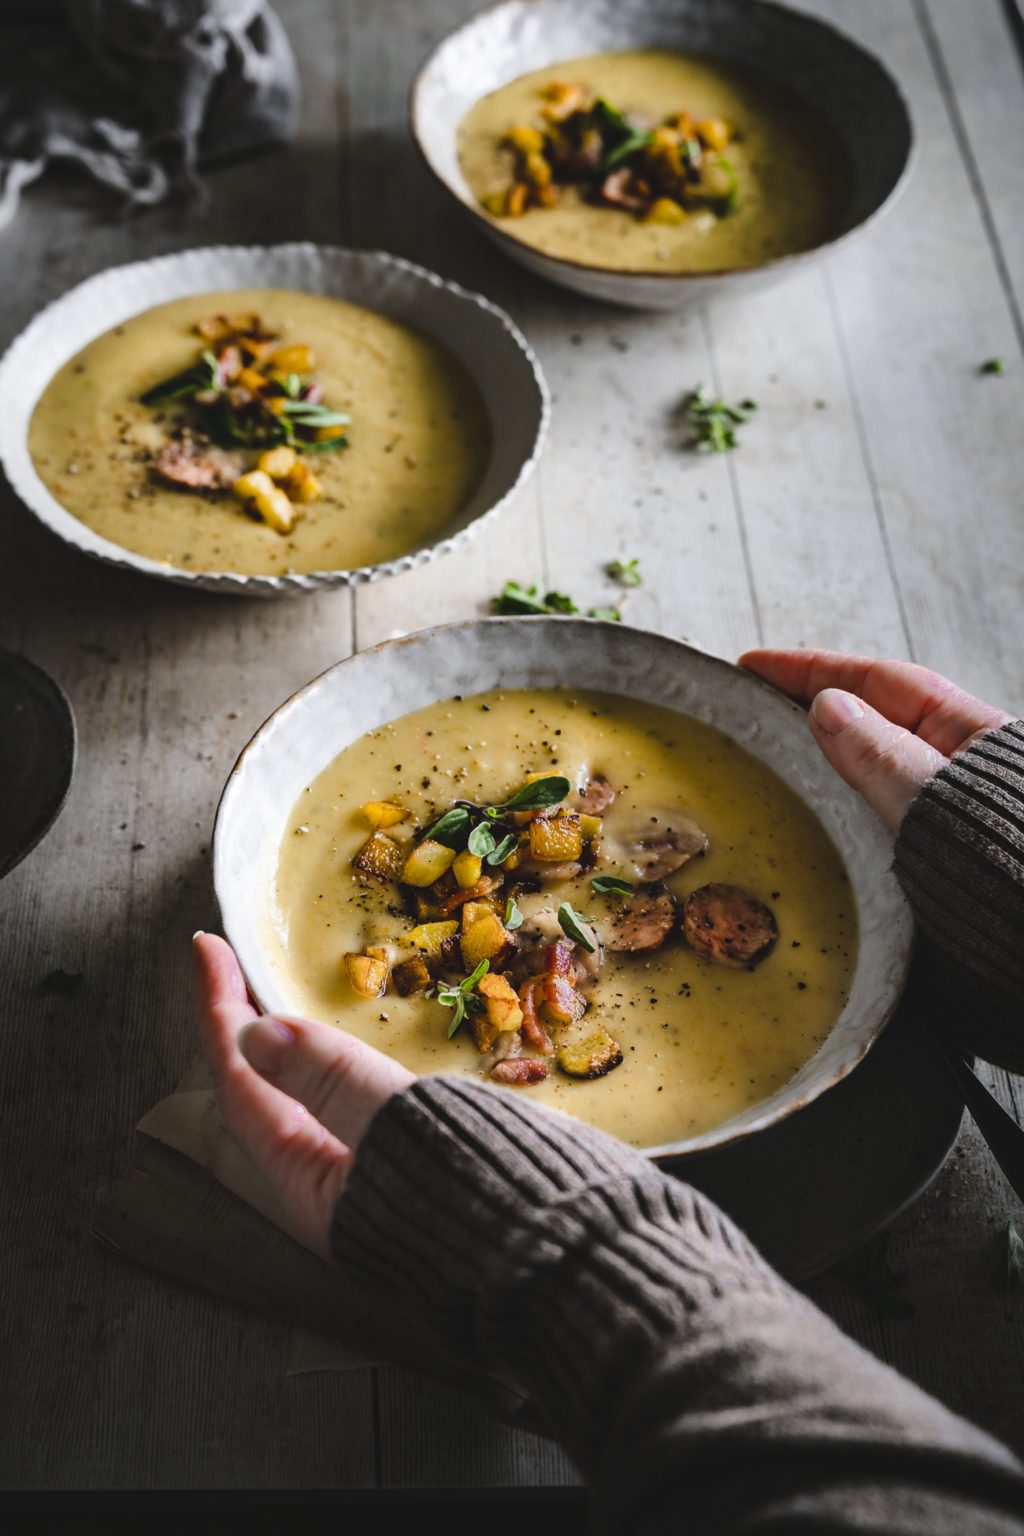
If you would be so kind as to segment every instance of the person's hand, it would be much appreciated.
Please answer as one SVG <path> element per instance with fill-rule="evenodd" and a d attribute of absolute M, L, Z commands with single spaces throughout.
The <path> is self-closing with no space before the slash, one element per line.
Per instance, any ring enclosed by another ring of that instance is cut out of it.
<path fill-rule="evenodd" d="M 203 1048 L 214 1075 L 218 1105 L 230 1135 L 270 1182 L 291 1219 L 292 1231 L 306 1245 L 328 1258 L 330 1220 L 362 1138 L 373 1117 L 388 1099 L 414 1079 L 404 1067 L 361 1041 L 333 1027 L 290 1018 L 258 1017 L 248 998 L 244 979 L 231 947 L 215 935 L 199 933 L 193 941 L 196 994 Z"/>
<path fill-rule="evenodd" d="M 757 649 L 743 654 L 738 663 L 808 707 L 811 731 L 830 764 L 895 831 L 922 785 L 978 736 L 1009 721 L 1014 717 L 969 695 L 943 676 L 917 665 L 899 660 L 880 660 L 825 651 Z"/>

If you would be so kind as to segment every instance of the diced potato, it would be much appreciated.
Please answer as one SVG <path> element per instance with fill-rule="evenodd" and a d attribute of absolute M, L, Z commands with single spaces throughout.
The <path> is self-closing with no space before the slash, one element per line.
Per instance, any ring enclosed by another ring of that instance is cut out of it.
<path fill-rule="evenodd" d="M 392 984 L 399 996 L 412 996 L 422 994 L 432 982 L 431 974 L 424 960 L 418 956 L 413 956 L 395 966 L 391 973 Z"/>
<path fill-rule="evenodd" d="M 375 831 L 353 859 L 353 866 L 363 873 L 387 880 L 397 880 L 402 872 L 405 856 L 403 851 L 395 841 L 379 831 Z"/>
<path fill-rule="evenodd" d="M 465 890 L 476 885 L 481 877 L 483 866 L 483 859 L 467 850 L 460 853 L 453 861 L 452 868 L 454 876 L 459 886 Z"/>
<path fill-rule="evenodd" d="M 235 383 L 255 394 L 260 394 L 267 383 L 266 377 L 251 367 L 246 366 L 240 369 L 235 379 Z"/>
<path fill-rule="evenodd" d="M 495 913 L 495 908 L 489 901 L 469 900 L 462 907 L 462 926 L 464 930 L 474 923 Z"/>
<path fill-rule="evenodd" d="M 507 143 L 522 154 L 526 155 L 542 152 L 544 147 L 544 135 L 541 130 L 527 125 L 519 124 L 510 129 L 507 135 Z"/>
<path fill-rule="evenodd" d="M 603 829 L 603 821 L 601 817 L 589 814 L 581 813 L 579 817 L 581 835 L 588 840 L 595 840 L 601 837 Z"/>
<path fill-rule="evenodd" d="M 284 483 L 284 487 L 292 499 L 305 504 L 319 499 L 323 494 L 322 483 L 309 466 L 300 459 L 295 462 Z"/>
<path fill-rule="evenodd" d="M 678 149 L 683 137 L 678 127 L 666 124 L 653 129 L 648 149 L 655 152 L 672 151 Z"/>
<path fill-rule="evenodd" d="M 282 533 L 289 532 L 294 524 L 295 510 L 286 493 L 274 484 L 267 473 L 258 469 L 240 477 L 234 482 L 233 489 L 236 494 L 251 504 L 267 524 Z"/>
<path fill-rule="evenodd" d="M 549 819 L 531 821 L 529 831 L 531 857 L 541 861 L 561 862 L 577 860 L 582 853 L 583 841 L 579 816 L 572 814 L 565 814 Z"/>
<path fill-rule="evenodd" d="M 555 1054 L 558 1065 L 567 1075 L 578 1078 L 591 1079 L 603 1076 L 622 1063 L 623 1055 L 620 1047 L 604 1029 L 598 1029 L 578 1039 L 570 1039 L 556 1044 Z"/>
<path fill-rule="evenodd" d="M 492 216 L 501 217 L 505 216 L 507 205 L 507 194 L 504 190 L 485 194 L 481 199 L 482 205 Z"/>
<path fill-rule="evenodd" d="M 517 181 L 510 187 L 506 196 L 504 211 L 506 217 L 519 217 L 525 212 L 530 188 L 526 182 Z"/>
<path fill-rule="evenodd" d="M 358 995 L 366 999 L 375 999 L 383 995 L 387 983 L 388 969 L 387 962 L 368 954 L 358 953 L 347 953 L 344 958 L 345 969 L 350 983 Z"/>
<path fill-rule="evenodd" d="M 398 824 L 406 818 L 408 813 L 405 809 L 395 803 L 371 801 L 363 805 L 362 812 L 372 828 L 376 830 L 385 828 Z"/>
<path fill-rule="evenodd" d="M 264 452 L 257 461 L 259 470 L 270 476 L 274 481 L 282 481 L 286 479 L 296 464 L 297 456 L 294 449 L 286 445 L 280 445 Z"/>
<path fill-rule="evenodd" d="M 515 1033 L 521 1027 L 523 1016 L 517 994 L 505 977 L 488 973 L 478 982 L 477 991 L 485 1003 L 485 1011 L 471 1014 L 469 1019 L 473 1040 L 482 1055 L 493 1048 L 499 1035 L 505 1033 Z"/>
<path fill-rule="evenodd" d="M 196 330 L 204 339 L 216 342 L 241 334 L 260 333 L 261 317 L 255 313 L 236 313 L 231 315 L 220 314 L 208 316 L 197 323 Z"/>
<path fill-rule="evenodd" d="M 419 887 L 424 887 L 430 885 L 446 872 L 455 859 L 455 851 L 445 845 L 431 839 L 426 839 L 415 848 L 406 861 L 401 878 L 404 883 Z"/>
<path fill-rule="evenodd" d="M 392 952 L 391 947 L 386 944 L 381 945 L 366 945 L 363 952 L 371 958 L 380 960 L 386 963 L 390 968 Z"/>
<path fill-rule="evenodd" d="M 552 167 L 542 153 L 532 153 L 526 156 L 523 168 L 526 178 L 536 187 L 545 187 L 552 181 Z"/>
<path fill-rule="evenodd" d="M 316 365 L 316 358 L 311 347 L 304 344 L 292 344 L 275 348 L 270 355 L 270 363 L 277 372 L 285 374 L 291 373 L 306 374 L 312 372 Z"/>
<path fill-rule="evenodd" d="M 408 936 L 408 942 L 430 958 L 436 959 L 440 957 L 444 943 L 455 936 L 459 925 L 454 919 L 421 924 L 412 929 Z"/>
<path fill-rule="evenodd" d="M 557 81 L 553 81 L 545 89 L 546 104 L 541 110 L 544 117 L 551 122 L 563 122 L 574 112 L 585 105 L 587 92 L 580 83 Z"/>
<path fill-rule="evenodd" d="M 495 913 L 491 912 L 462 930 L 460 944 L 463 961 L 468 970 L 472 970 L 484 959 L 492 959 L 503 951 L 508 941 L 508 935 L 502 923 Z"/>
<path fill-rule="evenodd" d="M 722 119 L 718 117 L 709 117 L 696 122 L 696 134 L 705 146 L 714 151 L 721 151 L 725 149 L 730 139 L 730 129 L 728 124 Z"/>
<path fill-rule="evenodd" d="M 674 199 L 667 197 L 660 197 L 649 207 L 645 221 L 665 225 L 678 225 L 683 223 L 686 217 L 685 210 Z"/>
<path fill-rule="evenodd" d="M 345 425 L 338 424 L 316 429 L 314 436 L 316 441 L 333 441 L 346 435 L 347 429 Z"/>

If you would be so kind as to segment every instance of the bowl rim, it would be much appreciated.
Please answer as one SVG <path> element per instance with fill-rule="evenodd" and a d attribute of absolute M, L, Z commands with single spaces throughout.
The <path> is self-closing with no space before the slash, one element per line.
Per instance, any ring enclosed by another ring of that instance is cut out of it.
<path fill-rule="evenodd" d="M 212 888 L 221 929 L 233 949 L 231 912 L 236 900 L 224 897 L 224 858 L 225 818 L 240 787 L 249 759 L 282 718 L 331 675 L 354 661 L 393 650 L 400 653 L 402 646 L 437 635 L 477 630 L 480 626 L 507 628 L 512 634 L 521 624 L 605 628 L 607 621 L 572 615 L 492 615 L 445 623 L 391 637 L 332 663 L 281 701 L 262 722 L 238 754 L 218 798 L 211 839 Z M 776 1126 L 847 1078 L 867 1055 L 897 1011 L 907 983 L 916 942 L 916 930 L 907 900 L 900 892 L 908 927 L 889 1001 L 853 1054 L 832 1070 L 831 1075 L 745 1127 L 729 1130 L 736 1116 L 696 1138 L 686 1138 L 636 1150 L 652 1161 L 668 1164 L 707 1154 Z M 694 653 L 722 674 L 741 672 L 751 685 L 796 716 L 805 716 L 805 710 L 772 685 L 703 647 L 656 632 L 616 623 L 616 633 L 632 635 L 648 644 L 653 641 L 684 653 Z M 817 817 L 817 809 L 792 783 L 787 785 Z M 261 1010 L 265 1006 L 246 975 L 247 986 Z M 245 965 L 239 953 L 239 963 L 245 974 Z"/>
<path fill-rule="evenodd" d="M 65 544 L 92 559 L 190 589 L 260 596 L 282 596 L 340 586 L 354 587 L 417 569 L 466 545 L 486 525 L 497 518 L 534 472 L 546 443 L 552 411 L 551 392 L 534 348 L 510 315 L 490 298 L 408 259 L 380 250 L 312 241 L 285 241 L 266 243 L 216 243 L 108 265 L 65 290 L 39 309 L 0 354 L 0 392 L 41 333 L 59 323 L 60 311 L 96 285 L 110 281 L 114 274 L 125 274 L 144 268 L 157 273 L 183 265 L 196 257 L 225 260 L 266 257 L 280 253 L 297 259 L 311 255 L 331 261 L 352 258 L 390 268 L 422 285 L 448 294 L 466 306 L 466 316 L 479 311 L 500 327 L 522 356 L 536 392 L 536 423 L 531 448 L 501 496 L 460 529 L 389 560 L 369 565 L 277 574 L 194 570 L 157 561 L 105 538 L 75 516 L 43 484 L 26 450 L 31 411 L 23 433 L 0 419 L 0 467 L 19 500 L 36 519 Z M 24 448 L 33 479 L 10 460 Z M 149 304 L 134 313 L 143 314 L 157 305 Z"/>
<path fill-rule="evenodd" d="M 906 92 L 883 60 L 830 20 L 794 8 L 777 0 L 749 0 L 760 8 L 781 13 L 788 21 L 833 34 L 844 46 L 863 55 L 883 74 L 905 118 L 908 138 L 907 156 L 896 180 L 881 203 L 855 225 L 807 249 L 785 253 L 745 266 L 667 272 L 662 269 L 610 267 L 543 251 L 516 238 L 472 200 L 463 198 L 445 175 L 437 168 L 426 148 L 420 129 L 422 87 L 439 53 L 451 40 L 499 11 L 537 4 L 539 0 L 495 0 L 447 32 L 431 49 L 415 73 L 409 90 L 407 107 L 409 129 L 424 164 L 449 197 L 506 252 L 518 260 L 524 250 L 540 262 L 577 273 L 620 279 L 658 280 L 662 286 L 771 274 L 831 252 L 871 227 L 904 192 L 918 155 L 918 140 Z"/>

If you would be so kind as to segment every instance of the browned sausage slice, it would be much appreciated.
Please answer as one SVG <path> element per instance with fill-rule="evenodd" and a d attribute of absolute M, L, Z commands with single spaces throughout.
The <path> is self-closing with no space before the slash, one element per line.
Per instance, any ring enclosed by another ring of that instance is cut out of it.
<path fill-rule="evenodd" d="M 697 952 L 713 962 L 735 969 L 753 969 L 770 951 L 779 934 L 773 911 L 742 888 L 734 885 L 715 883 L 700 888 L 689 895 L 684 905 L 683 930 L 687 941 Z"/>
<path fill-rule="evenodd" d="M 654 824 L 639 837 L 632 856 L 648 882 L 661 881 L 682 867 L 693 858 L 704 853 L 708 846 L 708 836 L 697 822 L 684 813 L 678 813 Z"/>
<path fill-rule="evenodd" d="M 583 789 L 577 791 L 573 799 L 573 806 L 576 811 L 595 816 L 604 816 L 614 801 L 616 792 L 607 779 L 601 774 L 596 774 L 587 781 Z"/>
<path fill-rule="evenodd" d="M 609 921 L 604 925 L 603 938 L 605 947 L 612 951 L 646 952 L 656 950 L 665 940 L 676 922 L 676 909 L 674 901 L 668 892 L 657 888 L 642 887 L 618 903 Z"/>
<path fill-rule="evenodd" d="M 186 436 L 166 444 L 160 451 L 153 467 L 158 476 L 174 485 L 187 489 L 212 491 L 228 488 L 240 474 L 240 465 L 237 460 L 213 447 L 207 447 Z"/>
<path fill-rule="evenodd" d="M 491 1069 L 490 1076 L 495 1080 L 507 1085 L 526 1086 L 546 1079 L 550 1073 L 546 1063 L 535 1058 L 521 1057 L 515 1059 L 498 1061 Z"/>

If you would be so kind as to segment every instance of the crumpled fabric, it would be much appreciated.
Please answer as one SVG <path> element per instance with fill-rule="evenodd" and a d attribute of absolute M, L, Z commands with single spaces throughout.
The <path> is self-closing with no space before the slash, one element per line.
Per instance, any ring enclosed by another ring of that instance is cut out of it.
<path fill-rule="evenodd" d="M 287 142 L 294 133 L 300 96 L 295 61 L 283 26 L 264 0 L 7 0 L 0 8 L 0 229 L 15 216 L 22 188 L 39 178 L 53 161 L 72 162 L 134 207 L 156 204 L 178 188 L 198 186 L 197 168 L 223 158 Z"/>

